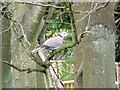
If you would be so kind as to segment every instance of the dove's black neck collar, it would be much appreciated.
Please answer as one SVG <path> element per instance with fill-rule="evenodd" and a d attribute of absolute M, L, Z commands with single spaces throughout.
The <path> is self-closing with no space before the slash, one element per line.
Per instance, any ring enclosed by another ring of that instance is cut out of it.
<path fill-rule="evenodd" d="M 62 35 L 58 34 L 58 37 L 59 35 L 62 39 L 63 38 Z"/>

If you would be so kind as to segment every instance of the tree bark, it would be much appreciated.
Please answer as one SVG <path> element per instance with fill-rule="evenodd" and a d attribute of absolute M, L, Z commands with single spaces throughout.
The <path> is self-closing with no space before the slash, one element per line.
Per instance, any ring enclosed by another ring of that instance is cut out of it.
<path fill-rule="evenodd" d="M 40 69 L 39 68 L 34 61 L 33 62 L 29 55 L 29 54 L 34 47 L 35 49 L 36 43 L 36 39 L 35 39 L 40 30 L 42 24 L 41 23 L 42 17 L 44 14 L 45 8 L 39 7 L 33 5 L 17 3 L 13 3 L 10 7 L 12 8 L 16 8 L 16 9 L 13 14 L 16 21 L 20 23 L 23 28 L 24 31 L 24 35 L 22 30 L 22 29 L 18 23 L 16 23 L 16 25 L 17 29 L 13 28 L 12 31 L 17 31 L 17 34 L 16 32 L 12 32 L 11 44 L 12 46 L 11 50 L 12 52 L 12 64 L 13 64 L 18 67 L 24 69 L 31 68 L 35 69 L 36 68 Z M 37 72 L 32 73 L 22 72 L 21 73 L 17 71 L 14 69 L 12 69 L 12 78 L 13 82 L 12 87 L 15 88 L 33 88 L 40 87 L 45 88 L 45 86 L 43 78 L 43 74 L 35 73 Z M 26 41 L 24 36 L 25 36 L 28 41 L 28 42 Z M 21 37 L 23 37 L 22 40 L 23 41 L 20 41 Z M 27 43 L 29 42 L 30 44 Z M 41 81 L 38 81 L 39 80 Z"/>
<path fill-rule="evenodd" d="M 2 89 L 2 35 L 0 35 L 0 81 L 1 79 L 0 84 L 0 89 Z M 0 26 L 0 33 L 2 31 L 1 24 Z M 1 22 L 0 21 L 0 23 L 1 23 Z"/>
<path fill-rule="evenodd" d="M 115 88 L 115 37 L 114 32 L 115 28 L 114 17 L 114 4 L 112 3 L 104 4 L 106 3 L 98 4 L 100 5 L 96 7 L 99 7 L 104 5 L 106 6 L 102 7 L 98 10 L 95 11 L 91 13 L 83 19 L 80 18 L 82 18 L 87 14 L 85 13 L 89 13 L 92 8 L 91 9 L 91 5 L 93 7 L 95 8 L 95 3 L 85 2 L 87 3 L 82 2 L 80 3 L 74 3 L 73 6 L 73 10 L 81 12 L 80 14 L 75 14 L 74 12 L 75 23 L 77 28 L 78 34 L 79 36 L 79 33 L 86 30 L 86 25 L 89 31 L 91 31 L 91 34 L 89 34 L 83 38 L 82 42 L 77 46 L 74 49 L 74 55 L 75 67 L 75 71 L 77 71 L 79 67 L 81 62 L 83 61 L 83 76 L 81 77 L 76 77 L 76 74 L 75 77 L 75 85 L 76 87 L 85 88 Z M 93 6 L 92 5 L 93 3 Z"/>
<path fill-rule="evenodd" d="M 9 28 L 10 24 L 10 20 L 9 20 L 5 17 L 3 17 L 2 20 L 2 32 L 3 32 L 5 32 L 1 34 L 3 35 L 2 36 L 2 61 L 6 61 L 5 60 L 9 62 L 10 64 L 11 62 L 11 50 L 10 52 L 11 48 L 11 30 L 6 31 L 6 32 L 3 31 L 7 30 Z M 11 67 L 7 66 L 9 65 L 2 64 L 2 88 L 11 88 Z"/>

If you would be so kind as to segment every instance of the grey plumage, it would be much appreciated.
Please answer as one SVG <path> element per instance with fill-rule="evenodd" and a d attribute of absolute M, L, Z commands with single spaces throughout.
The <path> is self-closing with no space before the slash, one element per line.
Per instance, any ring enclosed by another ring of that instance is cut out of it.
<path fill-rule="evenodd" d="M 43 43 L 43 45 L 33 50 L 32 49 L 32 53 L 35 53 L 39 51 L 45 49 L 54 50 L 58 49 L 63 43 L 64 42 L 64 38 L 68 35 L 67 34 L 66 32 L 62 32 L 62 33 L 55 37 L 50 38 Z"/>

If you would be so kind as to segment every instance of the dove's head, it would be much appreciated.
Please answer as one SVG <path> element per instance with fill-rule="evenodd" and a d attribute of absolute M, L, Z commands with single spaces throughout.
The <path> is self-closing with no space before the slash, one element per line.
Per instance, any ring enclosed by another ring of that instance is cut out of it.
<path fill-rule="evenodd" d="M 63 32 L 59 34 L 61 35 L 60 36 L 63 38 L 64 38 L 69 34 L 67 32 Z"/>

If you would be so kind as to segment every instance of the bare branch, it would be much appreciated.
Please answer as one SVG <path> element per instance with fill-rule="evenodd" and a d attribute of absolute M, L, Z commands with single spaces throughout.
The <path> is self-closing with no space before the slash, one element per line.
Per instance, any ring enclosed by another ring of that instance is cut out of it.
<path fill-rule="evenodd" d="M 23 27 L 19 22 L 14 20 L 17 24 L 18 22 L 18 24 L 20 27 L 23 34 L 25 41 L 29 44 L 27 45 L 31 45 L 29 41 L 27 40 L 27 36 L 25 34 Z"/>
<path fill-rule="evenodd" d="M 88 20 L 87 25 L 85 29 L 87 32 L 90 24 L 91 17 L 91 13 L 88 17 Z M 92 10 L 94 2 L 92 2 L 91 6 L 91 10 Z M 97 2 L 96 5 L 95 6 L 97 6 Z M 94 8 L 95 8 L 96 7 L 94 7 Z"/>
<path fill-rule="evenodd" d="M 5 12 L 0 18 L 0 22 L 2 20 L 5 14 Z"/>
<path fill-rule="evenodd" d="M 26 36 L 22 25 L 16 20 L 15 20 L 10 16 L 12 13 L 8 11 L 2 11 L 2 10 L 0 11 L 4 13 L 3 14 L 1 18 L 0 17 L 0 21 L 3 17 L 5 17 L 13 21 L 14 22 L 16 22 L 20 27 L 23 34 L 25 40 L 28 44 L 30 46 L 31 45 L 29 41 L 27 40 L 27 36 Z M 6 13 L 10 13 L 10 15 L 6 15 Z M 7 6 L 2 8 L 0 9 L 7 8 Z M 9 5 L 11 2 L 8 4 Z M 6 31 L 7 31 L 7 30 L 6 29 Z"/>
<path fill-rule="evenodd" d="M 7 61 L 1 61 L 4 63 L 10 66 L 18 71 L 19 71 L 22 72 L 20 71 L 22 70 L 17 67 L 11 64 Z"/>
<path fill-rule="evenodd" d="M 0 32 L 0 34 L 2 34 L 10 30 L 13 25 L 13 23 L 11 22 L 9 27 L 5 30 Z"/>
<path fill-rule="evenodd" d="M 40 69 L 30 69 L 32 68 L 25 69 L 21 69 L 14 65 L 6 61 L 1 61 L 4 63 L 15 69 L 20 72 L 24 72 L 27 71 L 28 73 L 35 72 L 40 72 L 45 73 L 45 69 L 41 67 Z"/>
<path fill-rule="evenodd" d="M 38 65 L 42 65 L 41 64 L 40 60 L 36 60 L 38 59 L 31 53 L 29 55 L 33 61 L 37 63 Z"/>
<path fill-rule="evenodd" d="M 120 23 L 120 18 L 118 18 L 115 22 L 116 25 L 119 21 Z"/>
<path fill-rule="evenodd" d="M 66 8 L 63 6 L 58 6 L 50 4 L 43 4 L 40 2 L 19 2 L 22 4 L 28 4 L 38 6 L 47 7 L 51 7 L 59 9 Z"/>
<path fill-rule="evenodd" d="M 65 8 L 65 6 L 59 6 L 52 4 L 44 4 L 40 2 L 36 1 L 30 1 L 26 0 L 28 1 L 23 0 L 25 1 L 19 0 L 16 1 L 19 2 L 21 4 L 28 4 L 36 6 L 46 7 L 50 7 L 54 8 L 59 9 Z M 7 6 L 11 3 L 13 2 L 9 1 L 8 0 L 9 4 Z"/>
<path fill-rule="evenodd" d="M 92 32 L 88 31 L 85 31 L 81 33 L 78 37 L 78 41 L 81 42 L 81 40 L 85 35 L 86 34 L 90 34 Z"/>
<path fill-rule="evenodd" d="M 93 9 L 88 12 L 90 13 L 88 13 L 79 20 L 75 21 L 77 22 L 81 21 L 88 16 L 94 12 L 100 10 L 102 8 L 106 7 L 108 5 L 109 1 L 109 0 L 105 3 L 105 4 L 96 8 L 96 5 L 94 9 L 93 7 Z"/>

